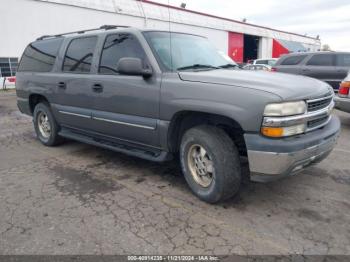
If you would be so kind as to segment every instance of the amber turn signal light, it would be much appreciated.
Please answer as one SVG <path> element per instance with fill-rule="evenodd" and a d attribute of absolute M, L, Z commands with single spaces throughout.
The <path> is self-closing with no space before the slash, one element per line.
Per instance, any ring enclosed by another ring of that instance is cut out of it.
<path fill-rule="evenodd" d="M 282 137 L 284 132 L 283 128 L 279 127 L 262 127 L 261 129 L 261 133 L 266 136 L 269 137 Z"/>

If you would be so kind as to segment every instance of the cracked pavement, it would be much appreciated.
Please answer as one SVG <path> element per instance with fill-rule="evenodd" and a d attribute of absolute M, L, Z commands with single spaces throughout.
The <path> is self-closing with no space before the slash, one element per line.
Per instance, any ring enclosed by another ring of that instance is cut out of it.
<path fill-rule="evenodd" d="M 342 133 L 337 147 L 327 159 L 295 176 L 268 184 L 251 183 L 243 186 L 239 196 L 218 205 L 210 205 L 200 201 L 191 194 L 176 162 L 157 164 L 69 140 L 62 145 L 54 148 L 45 147 L 36 140 L 30 117 L 21 114 L 17 109 L 15 92 L 0 92 L 0 254 L 190 254 L 224 255 L 229 254 L 251 255 L 272 254 L 329 254 L 333 255 L 350 254 L 350 115 L 336 110 L 342 121 Z"/>

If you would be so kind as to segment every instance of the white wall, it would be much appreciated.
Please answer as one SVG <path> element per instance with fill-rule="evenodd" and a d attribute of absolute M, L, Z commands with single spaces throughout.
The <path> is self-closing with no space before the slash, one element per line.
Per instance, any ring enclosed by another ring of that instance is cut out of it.
<path fill-rule="evenodd" d="M 98 27 L 104 24 L 111 24 L 130 25 L 135 27 L 144 28 L 143 27 L 167 30 L 169 29 L 169 17 L 172 22 L 170 28 L 172 30 L 193 33 L 208 37 L 216 46 L 219 49 L 226 53 L 228 49 L 228 31 L 239 32 L 262 36 L 261 45 L 259 52 L 259 57 L 270 57 L 272 53 L 272 38 L 299 41 L 312 47 L 319 42 L 313 39 L 288 34 L 266 29 L 219 19 L 162 7 L 133 0 L 1 0 L 0 9 L 0 15 L 2 23 L 0 31 L 1 35 L 0 40 L 0 57 L 19 57 L 28 43 L 43 35 L 52 34 L 57 34 L 72 31 Z"/>
<path fill-rule="evenodd" d="M 47 3 L 39 1 L 25 0 L 1 0 L 7 3 L 1 3 L 0 8 L 1 20 L 6 22 L 1 28 L 0 57 L 19 57 L 28 43 L 43 35 L 56 34 L 90 28 L 96 28 L 104 24 L 131 25 L 135 27 L 144 28 L 143 27 L 167 30 L 169 29 L 169 23 L 167 22 L 139 17 L 93 10 L 85 8 L 74 7 L 66 5 Z M 226 53 L 228 40 L 227 32 L 213 29 L 204 28 L 200 28 L 188 25 L 182 25 L 175 23 L 171 23 L 171 30 L 193 33 L 206 36 L 220 49 Z"/>
<path fill-rule="evenodd" d="M 191 12 L 187 12 L 180 9 L 169 9 L 162 6 L 145 3 L 141 3 L 140 1 L 132 0 L 39 0 L 37 1 L 56 2 L 54 3 L 68 4 L 78 6 L 82 6 L 86 8 L 92 8 L 97 10 L 101 10 L 114 13 L 125 14 L 141 17 L 147 16 L 150 19 L 165 21 L 170 20 L 175 23 L 190 25 L 194 25 L 199 27 L 210 28 L 219 30 L 250 34 L 259 36 L 299 42 L 311 44 L 317 44 L 319 41 L 313 38 L 303 36 L 289 33 L 267 28 L 255 26 L 247 23 L 243 23 L 231 20 L 221 19 L 215 17 L 205 16 Z"/>
<path fill-rule="evenodd" d="M 258 58 L 268 58 L 272 57 L 273 39 L 271 38 L 266 37 L 262 37 L 261 39 L 260 37 L 258 53 Z"/>
<path fill-rule="evenodd" d="M 63 5 L 47 3 L 29 0 L 1 0 L 0 11 L 2 21 L 6 23 L 1 25 L 0 57 L 19 57 L 28 43 L 43 35 L 61 33 L 83 29 L 98 27 L 103 24 L 133 24 L 137 26 L 143 26 L 143 18 L 132 17 L 121 15 L 117 16 L 111 13 L 96 11 L 89 9 L 80 8 Z"/>

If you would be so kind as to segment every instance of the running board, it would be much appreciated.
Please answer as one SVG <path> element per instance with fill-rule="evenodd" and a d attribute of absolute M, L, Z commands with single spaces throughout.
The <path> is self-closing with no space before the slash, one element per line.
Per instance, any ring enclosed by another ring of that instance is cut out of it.
<path fill-rule="evenodd" d="M 83 134 L 69 130 L 70 129 L 63 128 L 58 134 L 63 137 L 99 147 L 122 153 L 147 160 L 158 162 L 162 162 L 167 161 L 172 159 L 172 154 L 162 150 L 158 149 L 151 149 L 149 150 L 144 148 L 140 148 L 135 146 L 127 145 L 123 144 L 97 137 Z"/>

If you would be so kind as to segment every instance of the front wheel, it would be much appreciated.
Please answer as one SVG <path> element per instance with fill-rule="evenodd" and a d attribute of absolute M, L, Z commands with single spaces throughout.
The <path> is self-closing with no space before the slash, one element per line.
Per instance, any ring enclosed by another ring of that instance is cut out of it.
<path fill-rule="evenodd" d="M 180 147 L 180 159 L 182 168 L 186 181 L 194 194 L 201 199 L 209 203 L 215 203 L 229 198 L 235 195 L 239 190 L 241 182 L 241 169 L 238 151 L 231 138 L 222 130 L 213 126 L 199 126 L 190 129 L 183 135 Z"/>
<path fill-rule="evenodd" d="M 41 143 L 47 146 L 54 146 L 62 142 L 63 138 L 58 135 L 59 127 L 52 114 L 49 106 L 47 103 L 41 102 L 36 105 L 34 109 L 33 116 L 33 120 L 34 126 L 37 136 Z"/>

